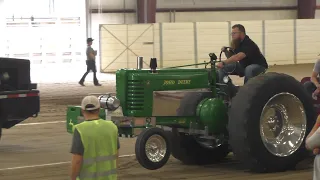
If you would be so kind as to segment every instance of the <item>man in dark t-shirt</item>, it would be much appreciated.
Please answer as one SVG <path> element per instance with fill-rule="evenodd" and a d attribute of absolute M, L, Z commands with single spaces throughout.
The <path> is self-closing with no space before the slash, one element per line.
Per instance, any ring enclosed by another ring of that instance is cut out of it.
<path fill-rule="evenodd" d="M 232 42 L 234 45 L 234 54 L 230 56 L 227 60 L 217 63 L 218 71 L 219 81 L 222 82 L 223 77 L 229 73 L 243 77 L 244 75 L 244 83 L 246 83 L 249 79 L 258 75 L 262 73 L 268 69 L 268 65 L 266 59 L 262 54 L 259 48 L 249 37 L 246 33 L 244 26 L 239 24 L 237 24 L 232 27 Z M 221 51 L 226 52 L 226 48 L 224 46 Z"/>

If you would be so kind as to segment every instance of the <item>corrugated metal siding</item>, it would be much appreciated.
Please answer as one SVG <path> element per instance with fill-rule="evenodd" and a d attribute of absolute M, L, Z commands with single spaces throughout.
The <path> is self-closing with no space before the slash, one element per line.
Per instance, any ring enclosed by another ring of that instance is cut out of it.
<path fill-rule="evenodd" d="M 175 18 L 171 21 L 177 22 L 211 22 L 232 21 L 242 21 L 263 20 L 271 20 L 290 19 L 294 19 L 298 16 L 296 10 L 276 10 L 274 11 L 237 11 L 209 12 L 177 12 L 174 17 Z M 163 19 L 157 19 L 157 23 L 159 21 L 163 21 Z M 170 21 L 168 18 L 166 22 Z"/>
<path fill-rule="evenodd" d="M 297 5 L 297 0 L 157 0 L 157 8 L 203 8 L 226 7 L 264 7 L 295 6 Z M 98 5 L 100 1 L 101 7 L 104 9 L 136 9 L 136 0 L 98 0 L 92 0 L 92 4 L 91 9 L 98 9 Z M 320 4 L 320 0 L 317 0 L 318 4 Z"/>
<path fill-rule="evenodd" d="M 114 9 L 136 9 L 136 0 L 91 0 L 91 9 L 98 9 L 99 7 L 99 2 L 103 9 L 109 9 L 107 10 Z"/>
<path fill-rule="evenodd" d="M 297 5 L 297 0 L 157 0 L 157 7 L 160 8 L 204 8 L 225 7 L 267 7 L 286 6 L 293 6 Z"/>

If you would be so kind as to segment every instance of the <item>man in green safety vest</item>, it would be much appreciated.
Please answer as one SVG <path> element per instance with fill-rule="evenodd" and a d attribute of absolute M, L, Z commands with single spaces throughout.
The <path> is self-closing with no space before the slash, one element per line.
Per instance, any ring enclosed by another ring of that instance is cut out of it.
<path fill-rule="evenodd" d="M 73 140 L 71 149 L 72 157 L 71 180 L 117 180 L 117 169 L 118 151 L 120 147 L 119 142 L 118 133 L 118 129 L 116 125 L 111 121 L 104 120 L 99 117 L 100 103 L 97 97 L 93 96 L 86 96 L 82 101 L 81 105 L 82 111 L 85 121 L 81 123 L 74 126 Z"/>

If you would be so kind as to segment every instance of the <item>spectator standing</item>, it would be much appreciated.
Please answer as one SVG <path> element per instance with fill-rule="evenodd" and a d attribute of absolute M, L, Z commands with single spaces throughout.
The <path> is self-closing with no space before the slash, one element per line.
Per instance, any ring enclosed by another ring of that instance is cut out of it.
<path fill-rule="evenodd" d="M 94 39 L 90 38 L 88 38 L 87 41 L 87 48 L 86 52 L 87 60 L 86 59 L 87 70 L 84 74 L 79 82 L 80 85 L 83 86 L 84 86 L 84 82 L 86 77 L 90 71 L 92 71 L 94 76 L 93 77 L 94 85 L 97 86 L 101 86 L 101 83 L 100 85 L 96 76 L 96 71 L 97 73 L 96 67 L 96 63 L 95 58 L 97 54 L 97 51 L 93 50 L 93 48 L 91 46 Z"/>

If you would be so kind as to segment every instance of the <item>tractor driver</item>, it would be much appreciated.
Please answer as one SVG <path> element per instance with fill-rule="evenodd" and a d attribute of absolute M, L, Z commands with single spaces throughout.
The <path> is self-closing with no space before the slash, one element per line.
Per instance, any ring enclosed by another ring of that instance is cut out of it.
<path fill-rule="evenodd" d="M 237 24 L 232 27 L 232 42 L 234 49 L 233 48 L 234 54 L 229 57 L 224 61 L 217 63 L 218 70 L 219 82 L 222 82 L 223 77 L 230 73 L 242 77 L 244 76 L 244 83 L 246 83 L 249 79 L 258 75 L 264 72 L 268 69 L 268 65 L 265 58 L 262 54 L 259 48 L 246 34 L 244 26 L 240 24 Z M 226 47 L 222 47 L 222 51 L 226 53 Z"/>

